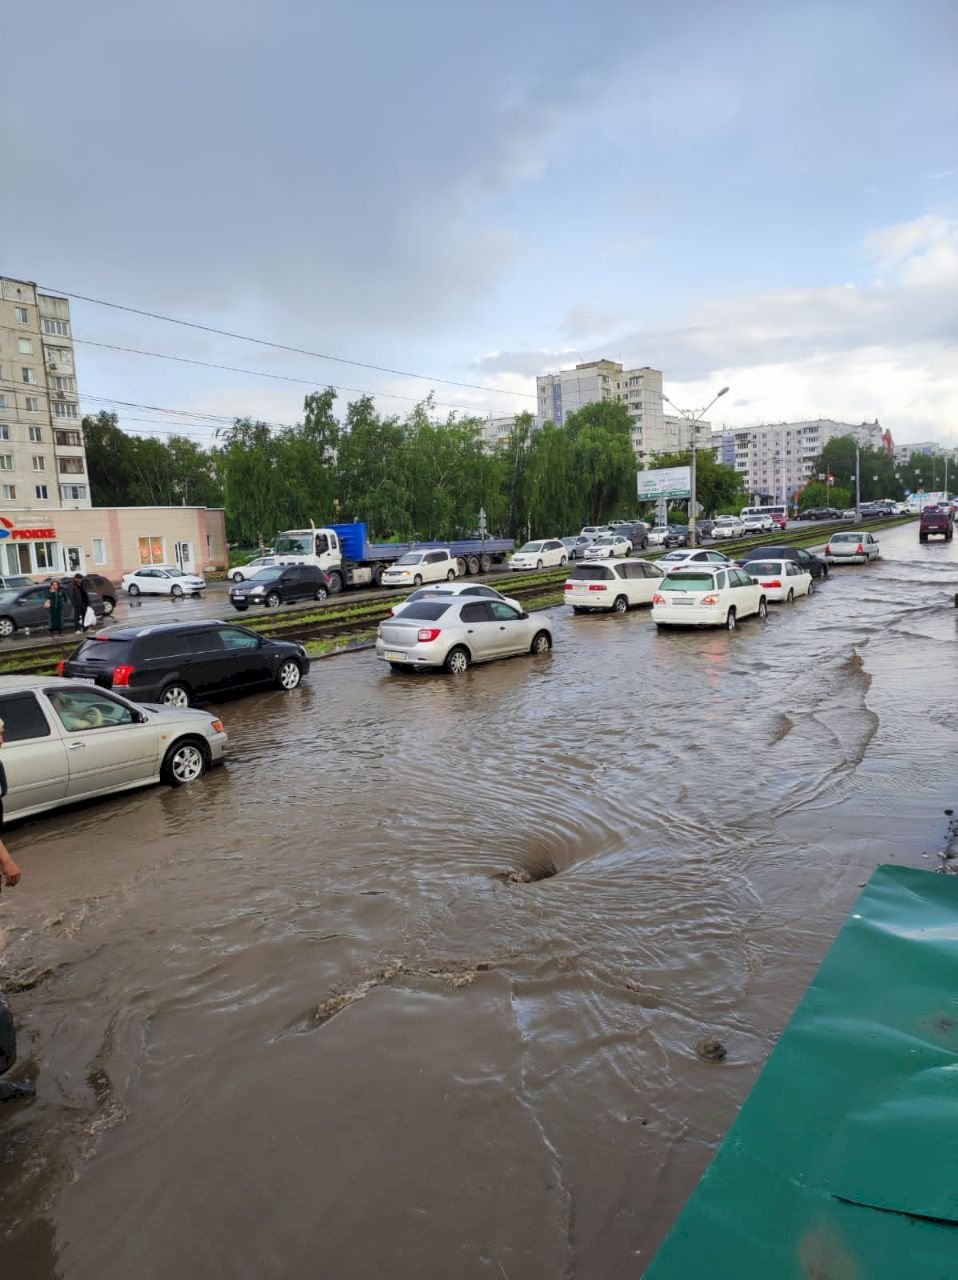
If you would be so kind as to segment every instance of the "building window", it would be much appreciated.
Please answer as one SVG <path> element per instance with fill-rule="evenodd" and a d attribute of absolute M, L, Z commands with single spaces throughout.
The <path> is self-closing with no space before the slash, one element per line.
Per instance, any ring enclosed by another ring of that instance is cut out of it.
<path fill-rule="evenodd" d="M 34 426 L 30 425 L 28 429 L 28 438 L 30 442 L 42 442 L 42 429 L 38 426 Z"/>
<path fill-rule="evenodd" d="M 8 424 L 0 424 L 0 440 L 8 441 L 10 438 L 10 429 Z"/>
<path fill-rule="evenodd" d="M 78 407 L 75 403 L 55 401 L 53 405 L 54 416 L 61 418 L 77 419 L 78 415 Z"/>
<path fill-rule="evenodd" d="M 138 539 L 140 561 L 141 565 L 166 563 L 165 548 L 165 541 L 163 537 L 145 536 Z"/>
<path fill-rule="evenodd" d="M 40 472 L 45 471 L 45 457 L 41 455 L 34 455 L 32 458 L 32 469 L 36 472 Z"/>
<path fill-rule="evenodd" d="M 82 436 L 79 431 L 64 429 L 56 429 L 54 433 L 56 445 L 63 447 L 82 447 Z"/>
<path fill-rule="evenodd" d="M 93 561 L 95 565 L 105 565 L 107 561 L 106 557 L 105 540 L 101 538 L 92 538 L 92 547 Z"/>
<path fill-rule="evenodd" d="M 18 339 L 18 347 L 20 354 L 33 355 L 33 344 L 30 338 L 22 337 Z"/>
<path fill-rule="evenodd" d="M 11 471 L 14 469 L 13 456 L 12 454 L 0 454 L 0 471 Z"/>
<path fill-rule="evenodd" d="M 49 335 L 64 336 L 69 336 L 69 326 L 67 321 L 47 318 L 44 318 L 43 323 L 44 333 Z"/>
<path fill-rule="evenodd" d="M 0 409 L 6 409 L 6 399 L 4 395 L 0 393 Z"/>
<path fill-rule="evenodd" d="M 37 570 L 52 569 L 57 568 L 56 555 L 56 542 L 39 541 L 32 544 L 35 554 Z"/>
<path fill-rule="evenodd" d="M 16 318 L 19 323 L 27 325 L 29 317 L 26 308 L 20 307 L 19 306 L 15 308 Z"/>
<path fill-rule="evenodd" d="M 57 375 L 53 375 L 51 381 L 55 390 L 71 393 L 76 393 L 76 382 L 75 377 L 68 375 L 63 376 Z"/>
<path fill-rule="evenodd" d="M 27 412 L 40 412 L 40 402 L 38 397 L 28 396 L 25 399 L 25 407 Z"/>
<path fill-rule="evenodd" d="M 44 484 L 35 486 L 35 494 L 37 499 L 42 500 L 48 500 L 49 497 L 48 486 Z"/>
<path fill-rule="evenodd" d="M 83 474 L 84 470 L 84 463 L 82 458 L 63 457 L 58 459 L 58 469 L 61 474 Z"/>
<path fill-rule="evenodd" d="M 61 499 L 65 501 L 72 501 L 85 500 L 87 495 L 87 489 L 85 485 L 60 485 Z"/>
<path fill-rule="evenodd" d="M 52 370 L 60 366 L 67 368 L 72 367 L 72 356 L 70 350 L 65 348 L 49 347 L 48 345 L 46 352 L 48 367 Z"/>
<path fill-rule="evenodd" d="M 2 487 L 2 495 L 5 500 L 16 500 L 17 494 L 15 485 L 9 484 L 4 484 Z"/>
<path fill-rule="evenodd" d="M 22 381 L 27 384 L 34 385 L 37 383 L 36 372 L 31 368 L 21 367 L 21 373 Z"/>

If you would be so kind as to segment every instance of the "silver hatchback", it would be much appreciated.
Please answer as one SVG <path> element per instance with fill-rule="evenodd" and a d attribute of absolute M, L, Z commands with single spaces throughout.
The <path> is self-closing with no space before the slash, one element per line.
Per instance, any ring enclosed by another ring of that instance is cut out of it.
<path fill-rule="evenodd" d="M 551 650 L 553 642 L 551 622 L 541 613 L 529 614 L 502 601 L 448 598 L 422 599 L 405 604 L 395 615 L 380 624 L 376 644 L 377 657 L 397 672 L 421 668 L 443 668 L 454 675 L 464 673 L 470 664 L 527 653 L 542 654 Z"/>

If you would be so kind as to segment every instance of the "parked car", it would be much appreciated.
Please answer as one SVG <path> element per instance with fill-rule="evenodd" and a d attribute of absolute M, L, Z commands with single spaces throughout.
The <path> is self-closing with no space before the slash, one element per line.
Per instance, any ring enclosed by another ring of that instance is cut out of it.
<path fill-rule="evenodd" d="M 746 533 L 756 533 L 771 532 L 775 526 L 770 516 L 757 515 L 753 514 L 741 518 L 744 529 Z"/>
<path fill-rule="evenodd" d="M 26 575 L 9 575 L 7 576 L 0 576 L 0 590 L 10 589 L 35 585 L 33 579 Z M 52 580 L 47 578 L 47 583 Z"/>
<path fill-rule="evenodd" d="M 681 564 L 703 562 L 711 563 L 728 564 L 732 563 L 726 554 L 710 549 L 700 549 L 686 548 L 672 550 L 661 556 L 657 563 L 666 571 L 670 571 Z"/>
<path fill-rule="evenodd" d="M 102 601 L 104 614 L 109 615 L 113 613 L 117 602 L 117 588 L 112 581 L 103 575 L 95 573 L 90 573 L 83 576 L 83 583 L 88 592 L 96 592 Z M 73 576 L 63 576 L 58 578 L 62 590 L 69 591 L 73 585 Z M 44 585 L 48 588 L 53 578 L 44 579 Z M 31 579 L 23 579 L 24 584 L 29 584 Z"/>
<path fill-rule="evenodd" d="M 540 654 L 550 651 L 553 642 L 551 622 L 544 614 L 517 610 L 502 601 L 460 599 L 418 600 L 408 604 L 379 626 L 376 647 L 377 658 L 387 662 L 395 672 L 423 668 L 442 668 L 453 674 L 463 674 L 471 664 L 524 653 Z"/>
<path fill-rule="evenodd" d="M 715 520 L 712 531 L 713 540 L 735 538 L 743 536 L 746 531 L 741 517 L 722 515 Z"/>
<path fill-rule="evenodd" d="M 850 563 L 866 563 L 879 558 L 880 553 L 878 540 L 871 533 L 850 531 L 833 534 L 824 550 L 824 556 L 827 564 Z"/>
<path fill-rule="evenodd" d="M 809 552 L 805 549 L 786 544 L 774 546 L 767 545 L 749 550 L 735 560 L 736 566 L 748 568 L 751 560 L 782 559 L 791 559 L 807 570 L 814 580 L 825 579 L 828 575 L 828 565 L 824 559 Z"/>
<path fill-rule="evenodd" d="M 765 591 L 744 571 L 731 566 L 727 567 L 700 564 L 675 570 L 662 579 L 653 598 L 652 619 L 657 626 L 722 626 L 732 631 L 745 616 L 757 615 L 763 620 L 767 615 L 767 603 Z"/>
<path fill-rule="evenodd" d="M 545 539 L 527 542 L 512 555 L 509 561 L 509 570 L 519 570 L 540 569 L 547 567 L 564 566 L 568 560 L 568 552 L 563 542 L 559 539 Z"/>
<path fill-rule="evenodd" d="M 648 545 L 655 546 L 665 545 L 666 539 L 669 533 L 669 527 L 664 525 L 656 525 L 651 527 L 648 533 Z"/>
<path fill-rule="evenodd" d="M 23 818 L 80 800 L 112 794 L 161 781 L 174 786 L 195 780 L 223 758 L 228 740 L 222 722 L 206 712 L 184 708 L 142 707 L 103 689 L 84 683 L 44 676 L 9 676 L 0 678 L 0 717 L 4 722 L 3 762 L 9 787 L 4 798 L 5 819 Z"/>
<path fill-rule="evenodd" d="M 811 573 L 792 559 L 764 559 L 749 561 L 746 571 L 764 590 L 769 601 L 784 601 L 791 604 L 797 596 L 812 594 L 814 588 Z"/>
<path fill-rule="evenodd" d="M 566 548 L 569 561 L 573 561 L 583 558 L 585 551 L 594 539 L 580 535 L 561 538 L 561 540 Z"/>
<path fill-rule="evenodd" d="M 835 520 L 843 518 L 843 512 L 833 507 L 820 507 L 808 509 L 800 513 L 800 518 L 806 520 Z M 851 514 L 854 515 L 854 509 Z"/>
<path fill-rule="evenodd" d="M 696 531 L 699 538 L 711 538 L 715 521 L 710 518 L 697 518 L 695 523 L 696 525 Z"/>
<path fill-rule="evenodd" d="M 624 522 L 612 531 L 627 538 L 632 546 L 633 550 L 644 550 L 648 545 L 649 526 L 639 520 L 635 522 Z"/>
<path fill-rule="evenodd" d="M 232 586 L 229 592 L 230 603 L 239 611 L 245 611 L 252 605 L 265 605 L 270 608 L 276 608 L 283 604 L 307 600 L 323 601 L 330 595 L 330 580 L 325 571 L 313 565 L 280 565 L 261 569 L 248 580 Z"/>
<path fill-rule="evenodd" d="M 921 514 L 919 528 L 919 541 L 923 543 L 928 541 L 930 536 L 941 537 L 947 541 L 952 540 L 954 527 L 952 513 L 938 508 L 926 507 Z"/>
<path fill-rule="evenodd" d="M 584 536 L 589 537 L 593 540 L 612 532 L 610 525 L 598 525 L 596 526 L 584 526 L 580 531 L 580 536 Z"/>
<path fill-rule="evenodd" d="M 310 669 L 310 659 L 300 643 L 265 638 L 240 625 L 218 621 L 195 622 L 118 628 L 86 638 L 59 668 L 61 676 L 89 681 L 102 688 L 116 690 L 134 701 L 184 707 L 198 700 L 255 686 L 272 684 L 289 691 L 297 686 Z"/>
<path fill-rule="evenodd" d="M 501 601 L 521 612 L 523 607 L 520 602 L 504 595 L 489 585 L 457 581 L 422 587 L 414 592 L 406 599 L 390 609 L 390 616 L 394 616 L 406 604 L 422 599 L 433 599 L 453 596 L 457 597 L 468 596 Z"/>
<path fill-rule="evenodd" d="M 235 584 L 250 578 L 261 569 L 275 565 L 278 557 L 271 555 L 263 555 L 250 560 L 246 565 L 237 566 L 230 570 L 229 577 Z"/>
<path fill-rule="evenodd" d="M 168 595 L 177 598 L 187 595 L 197 595 L 206 589 L 206 582 L 201 576 L 186 573 L 177 567 L 160 565 L 143 566 L 122 576 L 121 585 L 131 597 L 146 594 Z"/>
<path fill-rule="evenodd" d="M 381 582 L 383 586 L 420 586 L 425 583 L 445 580 L 452 581 L 458 576 L 457 559 L 447 547 L 422 551 L 410 551 L 400 557 L 382 573 Z"/>
<path fill-rule="evenodd" d="M 591 611 L 610 611 L 625 613 L 629 607 L 650 603 L 664 572 L 657 564 L 639 559 L 628 558 L 611 562 L 587 563 L 575 568 L 565 583 L 565 599 L 576 614 Z"/>
<path fill-rule="evenodd" d="M 0 637 L 9 637 L 19 630 L 30 629 L 44 629 L 49 627 L 49 612 L 45 607 L 49 594 L 49 585 L 32 583 L 29 587 L 11 589 L 0 591 Z M 71 598 L 67 592 L 63 604 L 63 629 L 75 629 L 75 613 Z M 98 620 L 105 614 L 104 604 L 98 593 L 89 591 L 89 602 Z"/>
<path fill-rule="evenodd" d="M 630 556 L 633 547 L 627 537 L 617 534 L 610 534 L 596 540 L 586 551 L 584 557 L 585 561 L 598 560 L 617 557 Z"/>

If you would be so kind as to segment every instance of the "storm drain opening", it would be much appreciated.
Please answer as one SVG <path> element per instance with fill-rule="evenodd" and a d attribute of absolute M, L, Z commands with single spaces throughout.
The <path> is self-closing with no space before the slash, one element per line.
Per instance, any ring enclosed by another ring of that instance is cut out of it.
<path fill-rule="evenodd" d="M 550 858 L 535 858 L 528 860 L 524 866 L 511 868 L 505 871 L 494 873 L 493 878 L 505 884 L 516 885 L 535 883 L 551 878 L 558 874 L 560 870 L 559 866 Z"/>

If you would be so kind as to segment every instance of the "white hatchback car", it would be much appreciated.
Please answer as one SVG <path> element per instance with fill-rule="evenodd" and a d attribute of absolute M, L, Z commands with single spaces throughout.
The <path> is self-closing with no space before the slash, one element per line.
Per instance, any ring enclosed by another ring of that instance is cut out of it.
<path fill-rule="evenodd" d="M 689 564 L 696 564 L 701 562 L 727 565 L 732 563 L 729 557 L 722 553 L 712 549 L 692 548 L 678 548 L 663 554 L 657 562 L 664 571 L 669 572 L 675 568 Z"/>
<path fill-rule="evenodd" d="M 589 563 L 576 567 L 565 584 L 565 599 L 575 613 L 591 611 L 609 611 L 624 613 L 632 606 L 650 604 L 663 576 L 663 571 L 654 563 L 638 559 L 622 559 L 612 563 Z"/>
<path fill-rule="evenodd" d="M 765 591 L 745 571 L 732 566 L 726 567 L 701 564 L 675 570 L 663 577 L 653 598 L 652 619 L 658 626 L 721 626 L 733 631 L 741 619 L 755 614 L 764 620 L 767 615 L 767 601 Z"/>
<path fill-rule="evenodd" d="M 568 560 L 568 551 L 564 543 L 559 539 L 544 539 L 525 543 L 509 560 L 509 570 L 519 570 L 540 569 L 547 567 L 564 566 Z"/>
<path fill-rule="evenodd" d="M 205 590 L 207 585 L 204 579 L 198 575 L 188 574 L 176 567 L 160 565 L 153 565 L 142 567 L 124 575 L 121 580 L 121 585 L 131 597 L 143 594 L 154 594 L 171 596 L 177 598 L 186 595 L 196 595 Z"/>
<path fill-rule="evenodd" d="M 824 558 L 827 564 L 852 563 L 867 563 L 880 557 L 879 541 L 871 533 L 861 532 L 839 532 L 831 536 L 824 552 Z"/>
<path fill-rule="evenodd" d="M 746 533 L 745 527 L 740 517 L 730 516 L 720 516 L 714 522 L 711 535 L 712 539 L 724 539 L 741 537 Z"/>
<path fill-rule="evenodd" d="M 383 572 L 381 580 L 383 586 L 420 586 L 427 582 L 453 581 L 458 572 L 456 559 L 448 548 L 420 551 L 410 551 L 403 555 Z"/>
<path fill-rule="evenodd" d="M 754 533 L 771 532 L 774 528 L 774 524 L 771 517 L 753 514 L 741 518 L 744 529 L 746 533 Z"/>
<path fill-rule="evenodd" d="M 772 558 L 767 560 L 752 560 L 745 562 L 744 569 L 765 591 L 767 600 L 791 603 L 798 596 L 813 594 L 814 586 L 810 572 L 794 560 Z"/>
<path fill-rule="evenodd" d="M 609 534 L 599 538 L 590 546 L 586 549 L 583 559 L 587 561 L 629 556 L 632 550 L 631 540 L 622 535 L 615 535 Z"/>
<path fill-rule="evenodd" d="M 246 580 L 253 576 L 260 569 L 273 566 L 277 563 L 277 556 L 265 555 L 255 558 L 244 565 L 236 567 L 230 570 L 229 577 L 235 584 Z"/>

